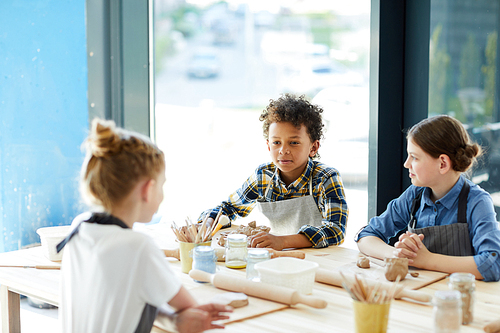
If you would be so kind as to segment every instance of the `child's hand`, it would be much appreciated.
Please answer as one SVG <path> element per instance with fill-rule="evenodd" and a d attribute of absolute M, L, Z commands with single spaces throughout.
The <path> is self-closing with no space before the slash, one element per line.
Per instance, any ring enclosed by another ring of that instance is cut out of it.
<path fill-rule="evenodd" d="M 179 333 L 189 333 L 202 332 L 209 329 L 224 329 L 223 325 L 213 323 L 213 321 L 227 319 L 230 317 L 222 313 L 233 311 L 231 307 L 220 304 L 210 303 L 187 308 L 176 315 L 175 323 Z"/>
<path fill-rule="evenodd" d="M 276 250 L 280 251 L 284 249 L 284 244 L 282 236 L 276 236 L 266 232 L 260 232 L 250 237 L 249 243 L 251 247 L 258 248 L 272 248 Z"/>
<path fill-rule="evenodd" d="M 395 243 L 395 247 L 404 248 L 406 248 L 411 251 L 415 253 L 424 246 L 422 242 L 424 235 L 422 234 L 417 234 L 406 231 L 406 233 L 402 234 L 399 237 L 399 241 Z M 396 245 L 397 243 L 398 245 L 397 247 Z"/>
<path fill-rule="evenodd" d="M 395 243 L 394 248 L 395 246 L 394 256 L 402 258 L 408 258 L 410 264 L 413 264 L 415 258 L 417 258 L 418 254 L 421 249 L 427 250 L 425 246 L 422 242 L 424 235 L 422 234 L 417 234 L 408 231 L 399 237 L 399 241 Z"/>

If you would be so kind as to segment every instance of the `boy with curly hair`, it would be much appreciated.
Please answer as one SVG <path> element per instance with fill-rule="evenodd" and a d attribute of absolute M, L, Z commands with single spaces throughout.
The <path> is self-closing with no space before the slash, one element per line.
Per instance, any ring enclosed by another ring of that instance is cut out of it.
<path fill-rule="evenodd" d="M 335 169 L 315 160 L 319 156 L 318 152 L 323 135 L 322 110 L 319 106 L 310 104 L 303 96 L 297 97 L 288 93 L 271 102 L 258 118 L 263 122 L 263 133 L 273 162 L 260 165 L 241 187 L 218 206 L 201 214 L 200 221 L 209 213 L 208 223 L 212 223 L 219 210 L 232 221 L 239 217 L 245 217 L 257 206 L 264 216 L 270 220 L 271 233 L 260 232 L 250 238 L 250 247 L 267 247 L 275 249 L 314 247 L 319 248 L 342 244 L 344 237 L 348 213 L 342 181 L 339 172 Z"/>

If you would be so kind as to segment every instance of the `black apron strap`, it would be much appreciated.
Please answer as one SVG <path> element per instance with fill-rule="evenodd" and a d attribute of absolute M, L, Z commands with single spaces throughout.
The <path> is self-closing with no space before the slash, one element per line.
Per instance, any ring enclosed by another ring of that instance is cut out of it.
<path fill-rule="evenodd" d="M 457 219 L 458 223 L 467 223 L 467 218 L 466 214 L 467 208 L 467 203 L 468 195 L 470 190 L 470 186 L 467 181 L 466 179 L 459 195 L 458 208 Z"/>
<path fill-rule="evenodd" d="M 58 254 L 62 250 L 67 243 L 77 234 L 78 234 L 81 223 L 85 222 L 90 223 L 94 223 L 106 225 L 117 225 L 123 228 L 129 228 L 123 221 L 111 215 L 106 214 L 102 213 L 94 213 L 89 219 L 81 222 L 71 231 L 71 233 L 56 246 L 57 252 Z"/>
<path fill-rule="evenodd" d="M 409 224 L 411 228 L 415 228 L 416 224 L 416 219 L 415 217 L 416 213 L 418 210 L 419 209 L 423 191 L 425 190 L 423 189 L 421 190 L 420 190 L 416 197 L 413 199 L 410 211 L 410 219 Z"/>
<path fill-rule="evenodd" d="M 146 304 L 141 315 L 141 317 L 139 323 L 134 332 L 135 333 L 147 333 L 151 332 L 155 320 L 159 311 L 156 307 L 146 303 Z"/>

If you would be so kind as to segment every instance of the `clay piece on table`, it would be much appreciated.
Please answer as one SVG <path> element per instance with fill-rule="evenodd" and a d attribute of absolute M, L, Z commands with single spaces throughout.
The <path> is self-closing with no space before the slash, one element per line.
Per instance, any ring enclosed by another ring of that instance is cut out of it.
<path fill-rule="evenodd" d="M 400 280 L 404 280 L 408 272 L 408 258 L 385 258 L 385 276 L 387 280 L 391 281 L 395 281 L 398 275 L 400 276 Z"/>
<path fill-rule="evenodd" d="M 366 257 L 361 257 L 357 259 L 356 265 L 360 268 L 361 268 L 365 269 L 370 268 L 370 262 L 368 258 Z"/>
<path fill-rule="evenodd" d="M 419 274 L 418 272 L 411 272 L 410 274 L 411 276 L 416 278 L 417 276 L 418 278 Z"/>
<path fill-rule="evenodd" d="M 259 232 L 269 232 L 271 228 L 266 226 L 257 226 L 255 221 L 251 221 L 247 226 L 240 225 L 237 229 L 232 230 L 228 232 L 222 232 L 220 237 L 218 241 L 218 244 L 223 247 L 225 246 L 225 241 L 228 234 L 243 234 L 249 237 L 254 235 Z"/>
<path fill-rule="evenodd" d="M 228 305 L 234 308 L 237 308 L 242 307 L 248 305 L 248 297 L 246 294 L 242 293 L 230 292 L 226 292 L 228 293 L 218 294 L 211 299 L 211 302 L 221 304 Z"/>

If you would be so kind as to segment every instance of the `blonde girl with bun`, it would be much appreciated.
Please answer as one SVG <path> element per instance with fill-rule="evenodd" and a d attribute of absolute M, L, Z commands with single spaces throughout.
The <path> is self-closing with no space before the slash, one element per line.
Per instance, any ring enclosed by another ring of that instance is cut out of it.
<path fill-rule="evenodd" d="M 482 152 L 480 146 L 472 142 L 466 130 L 458 120 L 446 115 L 441 115 L 425 119 L 412 127 L 407 134 L 407 148 L 408 156 L 403 166 L 408 169 L 412 184 L 400 197 L 391 201 L 383 214 L 371 219 L 368 225 L 355 236 L 359 250 L 367 255 L 379 258 L 394 257 L 408 258 L 410 265 L 419 268 L 449 273 L 466 272 L 474 274 L 476 278 L 488 281 L 498 281 L 500 277 L 500 232 L 493 203 L 490 195 L 463 175 L 475 162 Z M 396 241 L 392 247 L 391 237 Z"/>
<path fill-rule="evenodd" d="M 136 133 L 117 128 L 113 122 L 94 118 L 89 136 L 85 141 L 86 157 L 82 167 L 80 185 L 82 196 L 92 208 L 92 213 L 79 215 L 72 224 L 76 226 L 68 237 L 58 245 L 58 251 L 65 248 L 63 255 L 60 312 L 62 332 L 150 332 L 159 308 L 167 303 L 177 311 L 174 317 L 178 332 L 199 332 L 209 329 L 224 327 L 213 322 L 228 317 L 223 313 L 232 311 L 230 307 L 216 304 L 198 305 L 170 268 L 161 251 L 148 236 L 131 230 L 134 222 L 150 222 L 163 199 L 163 186 L 165 182 L 165 162 L 163 152 L 146 137 Z"/>

